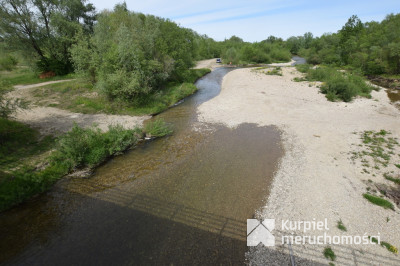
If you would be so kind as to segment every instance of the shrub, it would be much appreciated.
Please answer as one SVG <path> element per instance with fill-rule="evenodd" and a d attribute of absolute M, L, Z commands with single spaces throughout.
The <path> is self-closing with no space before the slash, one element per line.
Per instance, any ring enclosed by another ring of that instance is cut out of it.
<path fill-rule="evenodd" d="M 134 130 L 125 129 L 119 125 L 109 127 L 109 131 L 104 133 L 100 131 L 100 129 L 95 127 L 91 128 L 81 128 L 75 125 L 71 130 L 59 139 L 57 150 L 52 156 L 51 160 L 55 164 L 63 165 L 69 171 L 75 168 L 88 166 L 92 167 L 100 163 L 110 156 L 123 151 L 135 144 L 137 140 L 134 134 Z"/>
<path fill-rule="evenodd" d="M 298 71 L 302 73 L 307 73 L 311 67 L 313 65 L 307 64 L 299 64 L 295 66 Z"/>
<path fill-rule="evenodd" d="M 5 96 L 6 93 L 12 90 L 12 89 L 9 83 L 3 80 L 0 80 L 0 117 L 3 118 L 7 118 L 13 114 L 18 108 L 23 108 L 23 109 L 27 108 L 27 102 L 20 99 L 19 98 L 15 99 L 7 99 Z"/>
<path fill-rule="evenodd" d="M 161 119 L 157 119 L 154 121 L 150 122 L 145 125 L 144 131 L 146 134 L 147 135 L 151 137 L 159 137 L 167 135 L 172 133 L 172 131 L 170 127 Z"/>
<path fill-rule="evenodd" d="M 0 59 L 0 70 L 5 70 L 10 71 L 15 68 L 16 64 L 17 66 L 18 61 L 15 57 L 11 55 L 6 55 L 8 56 L 2 57 Z"/>
<path fill-rule="evenodd" d="M 359 95 L 365 97 L 371 97 L 370 92 L 375 88 L 366 83 L 361 77 L 352 74 L 346 73 L 342 73 L 333 68 L 327 67 L 320 67 L 315 69 L 308 69 L 307 75 L 307 79 L 310 80 L 320 81 L 324 82 L 320 89 L 321 93 L 326 94 L 326 98 L 331 101 L 334 101 L 338 99 L 348 102 L 352 100 L 355 96 Z M 303 71 L 307 70 L 304 67 Z"/>

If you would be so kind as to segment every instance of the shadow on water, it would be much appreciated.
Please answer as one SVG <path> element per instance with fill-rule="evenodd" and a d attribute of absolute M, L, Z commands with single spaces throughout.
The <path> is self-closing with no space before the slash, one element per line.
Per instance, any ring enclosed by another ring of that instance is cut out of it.
<path fill-rule="evenodd" d="M 192 262 L 199 264 L 222 263 L 236 264 L 244 261 L 244 254 L 247 249 L 245 241 L 246 219 L 251 218 L 256 210 L 263 205 L 277 161 L 282 154 L 279 132 L 273 127 L 260 127 L 246 123 L 233 130 L 220 125 L 198 124 L 196 110 L 198 105 L 218 95 L 222 78 L 233 68 L 219 68 L 197 81 L 198 92 L 175 107 L 157 116 L 174 126 L 174 135 L 142 144 L 126 154 L 116 157 L 98 169 L 91 179 L 61 179 L 51 191 L 0 215 L 0 262 L 8 261 L 12 264 L 60 264 L 60 257 L 65 264 L 112 263 L 134 264 L 139 263 L 162 264 Z"/>
<path fill-rule="evenodd" d="M 246 220 L 253 217 L 255 211 L 264 205 L 278 160 L 282 155 L 279 132 L 273 127 L 258 127 L 253 124 L 243 124 L 234 129 L 218 125 L 199 124 L 196 118 L 196 106 L 218 95 L 222 78 L 230 69 L 218 69 L 198 81 L 199 91 L 179 105 L 159 115 L 174 126 L 174 135 L 140 145 L 135 149 L 110 161 L 98 169 L 93 177 L 88 179 L 62 179 L 50 191 L 0 215 L 0 263 L 15 265 L 162 265 L 170 264 L 189 265 L 241 264 L 245 262 L 246 242 Z M 262 254 L 278 265 L 290 263 L 286 248 L 276 250 L 261 250 Z M 300 250 L 295 253 L 299 258 L 309 254 Z M 302 260 L 309 265 L 314 263 Z"/>

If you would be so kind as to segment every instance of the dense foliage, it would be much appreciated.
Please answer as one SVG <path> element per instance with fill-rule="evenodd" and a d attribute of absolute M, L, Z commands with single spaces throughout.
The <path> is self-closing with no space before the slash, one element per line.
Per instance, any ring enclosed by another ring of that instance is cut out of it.
<path fill-rule="evenodd" d="M 139 101 L 148 95 L 162 88 L 165 83 L 170 80 L 183 80 L 186 72 L 194 63 L 195 55 L 194 33 L 190 30 L 179 27 L 176 23 L 156 17 L 128 11 L 125 4 L 115 6 L 114 11 L 104 11 L 98 15 L 98 20 L 92 37 L 86 38 L 81 33 L 78 37 L 78 43 L 72 47 L 72 57 L 77 71 L 89 75 L 93 81 L 97 82 L 97 87 L 111 98 L 118 98 Z"/>
<path fill-rule="evenodd" d="M 306 79 L 312 81 L 319 81 L 323 82 L 320 88 L 321 93 L 325 94 L 327 99 L 331 101 L 341 100 L 347 102 L 351 101 L 354 97 L 359 96 L 370 98 L 370 92 L 376 88 L 366 83 L 364 79 L 357 75 L 340 71 L 334 68 L 323 66 L 325 67 L 310 68 L 310 65 L 299 65 L 295 67 L 301 72 L 306 73 Z"/>
<path fill-rule="evenodd" d="M 55 181 L 75 169 L 87 167 L 91 168 L 101 163 L 109 157 L 120 153 L 137 143 L 138 137 L 149 134 L 153 137 L 160 137 L 173 132 L 162 120 L 157 120 L 146 125 L 145 131 L 139 128 L 131 129 L 124 129 L 121 125 L 110 126 L 107 132 L 102 132 L 97 128 L 82 128 L 75 126 L 69 132 L 62 136 L 57 140 L 55 145 L 51 138 L 47 137 L 43 138 L 36 131 L 21 123 L 0 118 L 0 205 L 0 211 L 4 210 L 36 194 L 44 191 L 50 187 Z M 49 164 L 43 170 L 39 170 L 35 167 L 27 165 L 21 164 L 20 159 L 25 156 L 35 156 L 39 155 L 44 151 L 52 149 L 55 148 L 49 159 Z M 10 169 L 6 167 L 15 166 Z"/>
<path fill-rule="evenodd" d="M 75 34 L 80 30 L 88 34 L 92 31 L 95 18 L 95 9 L 92 4 L 86 4 L 86 0 L 0 0 L 0 41 L 5 43 L 8 50 L 18 50 L 28 57 L 33 56 L 38 59 L 37 64 L 40 71 L 53 71 L 57 74 L 65 74 L 74 70 L 71 65 L 69 49 L 72 45 Z"/>
<path fill-rule="evenodd" d="M 349 66 L 354 69 L 359 70 L 363 73 L 368 75 L 385 74 L 400 74 L 400 14 L 390 14 L 381 22 L 372 22 L 362 23 L 357 16 L 352 16 L 338 33 L 326 34 L 320 37 L 312 39 L 304 37 L 292 37 L 288 39 L 287 44 L 293 53 L 297 53 L 306 57 L 308 62 L 314 64 L 329 64 L 337 66 Z"/>
<path fill-rule="evenodd" d="M 226 63 L 240 64 L 253 63 L 261 63 L 284 62 L 290 61 L 291 55 L 288 49 L 282 46 L 283 40 L 272 36 L 265 40 L 257 43 L 252 43 L 244 42 L 240 37 L 232 36 L 231 38 L 222 42 L 218 44 L 220 48 L 220 55 Z"/>

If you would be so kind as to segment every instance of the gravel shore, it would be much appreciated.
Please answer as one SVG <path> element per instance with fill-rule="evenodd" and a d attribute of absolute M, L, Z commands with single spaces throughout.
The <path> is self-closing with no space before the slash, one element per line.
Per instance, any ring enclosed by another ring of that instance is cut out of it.
<path fill-rule="evenodd" d="M 361 150 L 360 133 L 367 130 L 379 131 L 383 129 L 392 133 L 392 137 L 400 138 L 400 111 L 391 104 L 384 90 L 372 91 L 372 99 L 358 98 L 350 103 L 327 101 L 324 95 L 320 93 L 315 83 L 303 82 L 294 82 L 292 78 L 302 76 L 294 67 L 283 67 L 281 76 L 266 75 L 261 71 L 250 69 L 238 69 L 227 74 L 224 78 L 220 95 L 200 106 L 198 110 L 199 120 L 208 123 L 221 123 L 234 128 L 242 123 L 255 123 L 260 126 L 275 125 L 281 129 L 285 154 L 281 161 L 268 197 L 265 201 L 265 207 L 258 211 L 256 215 L 259 219 L 275 219 L 276 247 L 266 248 L 261 245 L 250 250 L 247 256 L 249 264 L 280 265 L 289 263 L 288 245 L 281 245 L 280 235 L 292 234 L 301 235 L 321 235 L 321 231 L 312 230 L 305 233 L 301 231 L 288 231 L 281 228 L 281 220 L 302 221 L 322 221 L 327 219 L 329 228 L 328 235 L 371 236 L 379 235 L 381 240 L 400 248 L 400 212 L 397 205 L 394 211 L 371 204 L 362 195 L 367 192 L 369 182 L 383 184 L 394 187 L 393 183 L 382 178 L 385 169 L 365 173 L 361 164 L 351 159 L 352 152 Z M 335 265 L 400 265 L 400 258 L 379 245 L 332 244 L 331 247 L 336 255 Z M 323 256 L 324 245 L 301 244 L 292 246 L 297 265 L 306 265 L 327 264 L 331 262 Z M 340 219 L 346 227 L 348 232 L 340 231 L 336 225 Z M 396 146 L 393 157 L 399 164 L 400 150 Z"/>

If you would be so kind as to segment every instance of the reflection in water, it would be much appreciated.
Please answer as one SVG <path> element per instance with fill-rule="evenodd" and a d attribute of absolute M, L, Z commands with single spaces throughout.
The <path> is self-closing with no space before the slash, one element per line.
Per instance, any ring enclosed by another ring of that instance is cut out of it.
<path fill-rule="evenodd" d="M 246 245 L 246 219 L 251 218 L 255 210 L 261 207 L 266 196 L 277 160 L 282 154 L 279 134 L 275 128 L 244 124 L 235 129 L 212 125 L 199 125 L 196 120 L 196 107 L 219 93 L 221 80 L 230 69 L 217 69 L 197 82 L 199 91 L 179 105 L 158 116 L 174 126 L 174 135 L 142 144 L 126 154 L 115 158 L 98 169 L 91 179 L 62 179 L 52 191 L 24 205 L 3 214 L 0 218 L 1 233 L 8 237 L 0 239 L 2 251 L 1 261 L 9 260 L 15 264 L 140 264 L 237 264 L 243 262 Z M 12 230 L 4 230 L 5 225 Z"/>

